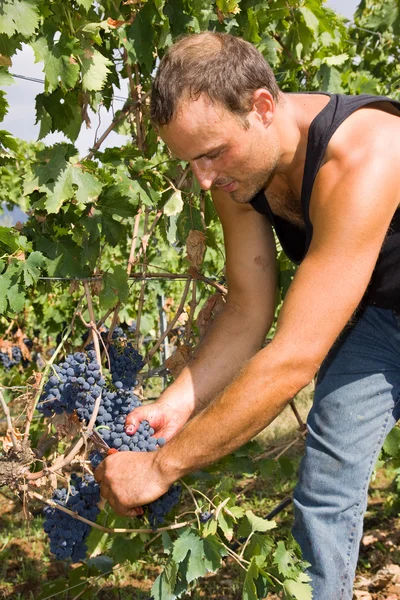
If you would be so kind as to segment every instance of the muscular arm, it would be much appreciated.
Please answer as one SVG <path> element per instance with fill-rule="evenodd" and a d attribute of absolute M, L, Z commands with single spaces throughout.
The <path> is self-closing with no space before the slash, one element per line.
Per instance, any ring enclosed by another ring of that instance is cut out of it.
<path fill-rule="evenodd" d="M 275 246 L 271 227 L 265 218 L 249 206 L 234 204 L 224 192 L 213 193 L 213 199 L 223 226 L 226 252 L 226 263 L 228 287 L 228 295 L 226 304 L 216 319 L 188 365 L 173 384 L 165 391 L 161 400 L 172 403 L 179 402 L 185 403 L 190 411 L 195 414 L 202 410 L 226 385 L 232 381 L 245 362 L 251 358 L 260 349 L 273 320 L 277 285 L 275 259 Z"/>
<path fill-rule="evenodd" d="M 154 458 L 164 478 L 172 481 L 189 472 L 211 463 L 234 450 L 265 428 L 282 410 L 290 398 L 310 381 L 326 354 L 360 302 L 369 281 L 392 216 L 399 202 L 396 166 L 384 153 L 368 147 L 355 167 L 346 159 L 329 161 L 321 169 L 316 181 L 311 204 L 311 216 L 314 228 L 313 240 L 307 255 L 297 272 L 283 306 L 275 339 L 251 359 L 232 384 L 181 430 Z"/>

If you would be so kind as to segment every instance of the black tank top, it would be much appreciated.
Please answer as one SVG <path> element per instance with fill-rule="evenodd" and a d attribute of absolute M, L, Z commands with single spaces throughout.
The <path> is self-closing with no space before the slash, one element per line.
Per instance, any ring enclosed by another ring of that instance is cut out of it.
<path fill-rule="evenodd" d="M 330 139 L 343 121 L 355 111 L 370 104 L 381 101 L 388 101 L 396 108 L 400 110 L 400 103 L 384 96 L 375 96 L 364 94 L 356 96 L 349 96 L 341 94 L 326 94 L 331 97 L 328 103 L 314 119 L 311 124 L 309 130 L 301 196 L 302 211 L 306 229 L 301 229 L 283 218 L 273 213 L 263 191 L 259 192 L 250 202 L 255 210 L 267 216 L 274 228 L 283 250 L 288 257 L 296 264 L 300 264 L 307 253 L 313 234 L 313 227 L 309 217 L 309 205 L 314 182 L 324 157 Z M 392 309 L 400 314 L 400 209 L 397 209 L 392 219 L 369 284 L 363 299 L 362 304 L 374 305 L 378 307 Z"/>

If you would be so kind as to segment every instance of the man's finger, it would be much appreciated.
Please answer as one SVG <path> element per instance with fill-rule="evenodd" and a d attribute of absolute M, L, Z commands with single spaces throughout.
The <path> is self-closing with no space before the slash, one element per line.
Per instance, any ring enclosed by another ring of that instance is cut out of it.
<path fill-rule="evenodd" d="M 105 461 L 103 460 L 94 471 L 93 475 L 95 479 L 98 483 L 102 483 L 101 482 L 104 477 L 105 471 Z"/>
<path fill-rule="evenodd" d="M 100 484 L 100 494 L 102 497 L 110 502 L 109 498 L 112 496 L 111 489 L 108 485 L 103 482 L 101 483 Z"/>

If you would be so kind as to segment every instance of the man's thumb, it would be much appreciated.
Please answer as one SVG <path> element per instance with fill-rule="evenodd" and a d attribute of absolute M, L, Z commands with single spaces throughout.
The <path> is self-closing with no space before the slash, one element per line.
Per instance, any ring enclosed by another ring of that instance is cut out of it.
<path fill-rule="evenodd" d="M 147 407 L 140 407 L 135 409 L 127 415 L 125 423 L 125 430 L 127 434 L 131 435 L 135 433 L 139 426 L 142 421 L 147 419 Z"/>

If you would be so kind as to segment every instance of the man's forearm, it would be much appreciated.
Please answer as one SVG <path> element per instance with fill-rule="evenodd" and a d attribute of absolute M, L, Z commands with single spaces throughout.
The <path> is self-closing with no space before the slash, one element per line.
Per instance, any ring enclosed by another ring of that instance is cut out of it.
<path fill-rule="evenodd" d="M 261 347 L 270 326 L 265 320 L 254 318 L 240 309 L 235 305 L 228 302 L 212 325 L 205 338 L 195 352 L 194 356 L 176 380 L 163 394 L 163 400 L 179 398 L 185 403 L 192 412 L 192 416 L 204 409 L 237 374 L 243 366 Z"/>
<path fill-rule="evenodd" d="M 206 408 L 185 425 L 157 454 L 156 460 L 164 477 L 172 482 L 186 474 L 212 463 L 233 451 L 251 439 L 275 419 L 292 397 L 310 381 L 313 375 L 311 367 L 300 364 L 296 365 L 297 356 L 290 360 L 284 360 L 280 351 L 272 344 L 257 354 L 246 366 L 231 385 L 227 388 Z"/>

